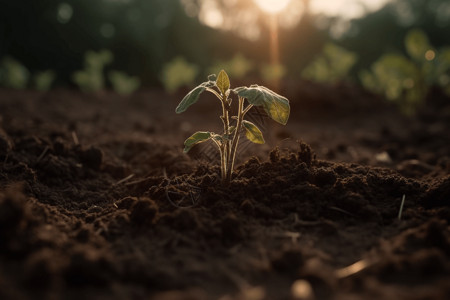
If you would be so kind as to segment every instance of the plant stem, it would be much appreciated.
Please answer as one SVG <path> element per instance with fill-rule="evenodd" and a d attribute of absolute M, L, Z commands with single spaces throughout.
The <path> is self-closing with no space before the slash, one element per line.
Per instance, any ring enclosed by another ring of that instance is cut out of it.
<path fill-rule="evenodd" d="M 221 147 L 219 148 L 221 159 L 221 178 L 224 178 L 226 175 L 226 163 L 227 163 L 225 158 L 224 151 L 223 147 Z"/>
<path fill-rule="evenodd" d="M 236 153 L 238 142 L 239 142 L 240 132 L 244 115 L 243 111 L 244 99 L 245 98 L 239 97 L 239 101 L 238 116 L 236 128 L 233 137 L 230 150 L 230 155 L 228 158 L 226 174 L 223 180 L 224 185 L 230 185 L 233 170 Z"/>
<path fill-rule="evenodd" d="M 230 151 L 230 141 L 228 140 L 224 140 L 222 146 L 223 144 L 223 149 L 221 149 L 221 170 L 222 180 L 226 177 L 228 165 L 229 165 Z M 221 117 L 222 120 L 224 125 L 224 136 L 228 136 L 229 134 L 229 127 L 230 129 L 229 120 L 229 113 L 230 107 L 227 100 L 227 96 L 223 94 L 222 94 L 220 99 L 222 104 L 223 114 Z"/>
<path fill-rule="evenodd" d="M 221 163 L 221 178 L 224 178 L 225 176 L 226 165 L 225 156 L 223 155 L 224 149 L 224 144 L 222 143 L 220 143 L 214 139 L 211 140 L 216 144 L 216 145 L 218 148 L 220 153 Z"/>
<path fill-rule="evenodd" d="M 244 110 L 242 114 L 243 116 L 254 106 L 251 104 L 249 104 Z"/>

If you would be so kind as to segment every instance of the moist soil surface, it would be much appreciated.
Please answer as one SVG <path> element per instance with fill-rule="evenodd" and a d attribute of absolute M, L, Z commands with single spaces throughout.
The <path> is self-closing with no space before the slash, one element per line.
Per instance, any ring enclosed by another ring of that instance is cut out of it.
<path fill-rule="evenodd" d="M 47 92 L 0 90 L 0 299 L 337 299 L 450 299 L 450 99 L 433 89 L 416 116 L 406 116 L 380 98 L 348 85 L 325 86 L 308 82 L 297 82 L 283 86 L 280 93 L 290 98 L 292 112 L 287 126 L 279 126 L 256 110 L 249 117 L 263 129 L 266 145 L 254 145 L 242 140 L 233 179 L 228 187 L 220 183 L 217 152 L 209 143 L 196 146 L 188 155 L 182 152 L 184 139 L 197 130 L 220 130 L 220 105 L 213 97 L 205 95 L 185 113 L 178 115 L 173 111 L 187 90 L 171 96 L 158 89 L 144 90 L 126 98 L 110 92 L 88 94 L 66 89 Z"/>

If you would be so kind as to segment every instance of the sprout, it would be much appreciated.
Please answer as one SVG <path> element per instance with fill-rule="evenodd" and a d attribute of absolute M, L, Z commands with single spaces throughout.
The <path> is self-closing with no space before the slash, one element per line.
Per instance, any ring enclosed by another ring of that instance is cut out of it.
<path fill-rule="evenodd" d="M 244 129 L 246 138 L 252 142 L 258 144 L 264 144 L 264 139 L 262 133 L 258 127 L 250 121 L 244 120 L 246 113 L 254 106 L 258 106 L 264 109 L 268 116 L 277 122 L 283 125 L 287 123 L 290 112 L 289 100 L 265 87 L 257 85 L 252 85 L 249 87 L 238 87 L 230 90 L 230 81 L 226 72 L 222 69 L 217 76 L 211 74 L 208 78 L 208 81 L 204 82 L 189 92 L 182 100 L 176 108 L 176 113 L 184 112 L 189 107 L 197 102 L 201 93 L 205 91 L 211 92 L 219 99 L 222 106 L 222 116 L 220 117 L 223 123 L 223 130 L 222 134 L 218 134 L 206 131 L 200 131 L 195 133 L 187 139 L 184 144 L 184 152 L 187 153 L 191 148 L 197 144 L 211 140 L 219 149 L 221 160 L 221 175 L 223 184 L 228 186 L 231 181 L 235 158 L 241 130 Z M 238 97 L 238 111 L 237 116 L 230 116 L 232 103 L 231 92 Z M 236 125 L 231 127 L 230 119 L 236 119 Z"/>

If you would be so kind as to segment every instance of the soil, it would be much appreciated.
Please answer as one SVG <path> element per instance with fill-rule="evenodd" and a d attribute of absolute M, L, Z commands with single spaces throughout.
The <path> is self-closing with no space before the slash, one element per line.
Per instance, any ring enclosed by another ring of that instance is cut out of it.
<path fill-rule="evenodd" d="M 291 115 L 287 126 L 279 126 L 255 112 L 252 117 L 263 129 L 266 145 L 242 143 L 233 180 L 229 188 L 220 185 L 217 155 L 208 144 L 196 146 L 188 156 L 182 152 L 183 140 L 197 130 L 220 130 L 219 104 L 207 95 L 185 113 L 177 116 L 173 111 L 186 90 L 171 96 L 157 89 L 144 90 L 130 97 L 122 97 L 110 92 L 89 94 L 63 89 L 46 92 L 0 90 L 0 299 L 311 299 L 450 299 L 450 99 L 433 89 L 417 116 L 404 116 L 390 104 L 375 96 L 348 85 L 325 86 L 308 82 L 285 83 L 281 92 L 291 100 Z"/>

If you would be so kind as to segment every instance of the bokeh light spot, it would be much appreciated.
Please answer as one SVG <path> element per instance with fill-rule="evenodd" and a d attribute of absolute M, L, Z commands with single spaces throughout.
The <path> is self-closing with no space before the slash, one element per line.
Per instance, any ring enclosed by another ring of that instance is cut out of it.
<path fill-rule="evenodd" d="M 73 15 L 73 9 L 71 5 L 67 3 L 63 2 L 64 3 L 60 3 L 57 9 L 57 19 L 59 23 L 64 24 L 68 23 L 72 17 Z"/>
<path fill-rule="evenodd" d="M 221 11 L 220 10 L 216 5 L 214 1 L 206 1 L 202 7 L 199 16 L 201 21 L 207 25 L 213 28 L 219 28 L 223 25 L 224 19 L 224 18 Z"/>
<path fill-rule="evenodd" d="M 434 59 L 436 55 L 435 56 L 435 51 L 434 51 L 430 49 L 431 50 L 426 51 L 425 56 L 426 60 L 430 61 Z"/>

